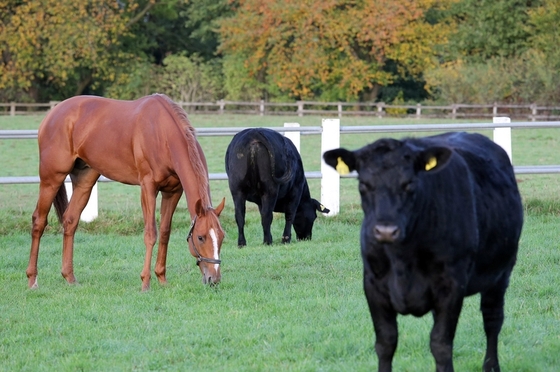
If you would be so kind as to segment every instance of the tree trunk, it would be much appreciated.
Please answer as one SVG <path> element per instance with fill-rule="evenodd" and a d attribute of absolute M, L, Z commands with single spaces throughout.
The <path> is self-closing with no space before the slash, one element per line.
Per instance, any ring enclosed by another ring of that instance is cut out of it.
<path fill-rule="evenodd" d="M 85 76 L 83 75 L 80 76 L 80 81 L 79 81 L 74 95 L 79 95 L 83 94 L 84 90 L 91 84 L 92 80 L 92 76 L 91 72 L 88 72 Z"/>
<path fill-rule="evenodd" d="M 366 90 L 362 93 L 362 100 L 365 102 L 375 102 L 379 94 L 380 89 L 380 85 L 378 84 L 373 84 L 373 88 Z"/>

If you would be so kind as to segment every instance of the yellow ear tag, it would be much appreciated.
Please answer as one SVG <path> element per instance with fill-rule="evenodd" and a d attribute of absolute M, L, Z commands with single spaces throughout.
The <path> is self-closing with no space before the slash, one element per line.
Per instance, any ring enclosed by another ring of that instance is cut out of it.
<path fill-rule="evenodd" d="M 336 168 L 337 172 L 342 175 L 346 175 L 346 174 L 350 173 L 349 168 L 339 156 L 337 159 L 337 163 Z"/>
<path fill-rule="evenodd" d="M 437 161 L 435 157 L 432 156 L 426 164 L 425 166 L 425 170 L 428 171 L 432 169 L 437 165 Z"/>

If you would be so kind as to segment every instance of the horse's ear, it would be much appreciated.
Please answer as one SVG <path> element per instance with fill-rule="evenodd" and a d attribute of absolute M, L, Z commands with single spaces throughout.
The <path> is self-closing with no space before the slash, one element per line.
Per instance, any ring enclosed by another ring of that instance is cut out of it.
<path fill-rule="evenodd" d="M 224 208 L 225 204 L 225 196 L 222 201 L 214 210 L 217 216 L 219 217 Z"/>
<path fill-rule="evenodd" d="M 198 217 L 203 217 L 205 214 L 205 210 L 202 205 L 201 199 L 198 199 L 195 205 L 195 212 Z"/>

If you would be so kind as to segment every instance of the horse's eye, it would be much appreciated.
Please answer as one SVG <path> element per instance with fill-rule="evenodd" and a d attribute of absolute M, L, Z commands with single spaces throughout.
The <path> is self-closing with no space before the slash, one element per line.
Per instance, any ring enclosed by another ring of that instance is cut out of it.
<path fill-rule="evenodd" d="M 202 242 L 203 244 L 204 240 L 203 236 L 198 236 L 198 240 L 201 244 Z"/>

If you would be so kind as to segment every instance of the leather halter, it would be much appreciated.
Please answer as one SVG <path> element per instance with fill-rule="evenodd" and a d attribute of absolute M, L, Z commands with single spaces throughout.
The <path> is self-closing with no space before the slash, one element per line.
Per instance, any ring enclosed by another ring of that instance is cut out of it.
<path fill-rule="evenodd" d="M 193 240 L 192 242 L 192 246 L 194 252 L 195 252 L 197 259 L 197 265 L 201 264 L 200 263 L 200 262 L 204 262 L 214 264 L 218 264 L 222 263 L 220 259 L 208 258 L 202 256 L 197 249 L 195 244 Z M 195 216 L 191 223 L 190 229 L 187 238 L 188 245 L 189 244 L 191 243 L 188 239 L 192 238 L 193 231 L 197 218 L 197 216 Z"/>

